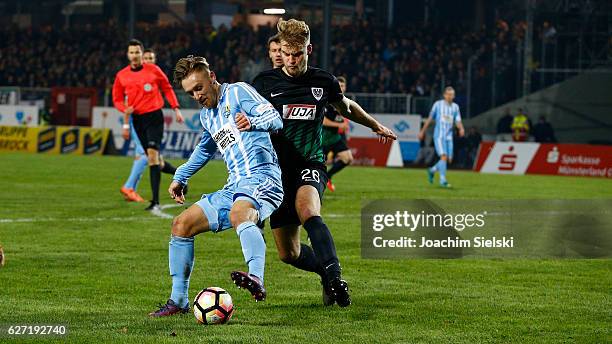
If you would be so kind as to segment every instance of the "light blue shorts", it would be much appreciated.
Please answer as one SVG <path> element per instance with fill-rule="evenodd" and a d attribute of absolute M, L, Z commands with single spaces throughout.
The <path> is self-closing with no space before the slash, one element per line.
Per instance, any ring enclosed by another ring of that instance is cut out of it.
<path fill-rule="evenodd" d="M 259 221 L 263 221 L 270 216 L 272 212 L 278 208 L 282 202 L 283 196 L 283 191 L 280 168 L 275 165 L 271 165 L 252 173 L 250 177 L 243 177 L 235 183 L 225 185 L 223 189 L 213 193 L 203 195 L 200 201 L 195 203 L 202 209 L 208 220 L 211 231 L 216 232 L 222 231 L 232 227 L 230 220 L 230 211 L 234 202 L 240 200 L 246 200 L 252 203 L 259 214 Z"/>
<path fill-rule="evenodd" d="M 443 155 L 447 155 L 448 158 L 451 159 L 453 158 L 453 141 L 452 136 L 450 139 L 446 138 L 434 138 L 434 144 L 437 155 L 441 157 Z"/>

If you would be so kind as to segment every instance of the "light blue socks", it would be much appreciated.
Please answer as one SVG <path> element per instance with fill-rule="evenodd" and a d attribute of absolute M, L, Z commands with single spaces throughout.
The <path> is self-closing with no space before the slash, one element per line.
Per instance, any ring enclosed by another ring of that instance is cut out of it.
<path fill-rule="evenodd" d="M 239 225 L 236 230 L 240 240 L 245 261 L 249 269 L 249 273 L 258 277 L 263 282 L 265 263 L 265 255 L 266 245 L 259 228 L 254 222 L 248 221 Z"/>
<path fill-rule="evenodd" d="M 125 188 L 136 190 L 142 175 L 148 164 L 147 156 L 141 155 L 138 158 L 134 160 L 130 174 L 127 181 L 124 185 Z"/>
<path fill-rule="evenodd" d="M 170 297 L 179 307 L 184 308 L 189 305 L 189 298 L 188 294 L 189 284 L 189 279 L 193 268 L 194 258 L 194 238 L 185 238 L 172 235 L 169 245 L 169 264 L 170 274 L 172 278 L 172 292 Z"/>

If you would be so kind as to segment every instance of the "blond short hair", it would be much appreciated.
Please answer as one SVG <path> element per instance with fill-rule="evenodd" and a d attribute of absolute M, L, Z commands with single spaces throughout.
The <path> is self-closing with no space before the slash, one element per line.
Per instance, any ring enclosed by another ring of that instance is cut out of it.
<path fill-rule="evenodd" d="M 285 41 L 290 47 L 295 48 L 300 48 L 310 43 L 310 33 L 309 26 L 303 21 L 292 19 L 286 20 L 280 19 L 277 25 L 278 32 L 278 36 L 281 41 Z"/>
<path fill-rule="evenodd" d="M 211 70 L 207 61 L 204 57 L 198 56 L 190 55 L 180 59 L 177 63 L 174 70 L 174 83 L 177 85 L 181 85 L 182 80 L 189 76 L 192 72 L 197 71 L 203 71 L 207 72 Z"/>

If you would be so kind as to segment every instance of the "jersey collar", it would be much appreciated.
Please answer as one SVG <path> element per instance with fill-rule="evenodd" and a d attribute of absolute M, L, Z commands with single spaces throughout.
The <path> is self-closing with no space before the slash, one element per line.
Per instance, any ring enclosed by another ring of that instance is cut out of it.
<path fill-rule="evenodd" d="M 220 105 L 226 96 L 227 94 L 229 84 L 227 83 L 222 83 L 219 89 L 219 93 L 220 95 L 218 101 L 217 108 Z"/>

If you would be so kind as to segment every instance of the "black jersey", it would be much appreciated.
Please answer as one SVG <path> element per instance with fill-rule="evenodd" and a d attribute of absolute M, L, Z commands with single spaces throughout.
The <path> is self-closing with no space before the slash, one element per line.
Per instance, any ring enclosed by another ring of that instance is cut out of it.
<path fill-rule="evenodd" d="M 296 78 L 288 76 L 281 68 L 265 71 L 259 74 L 253 81 L 253 85 L 258 92 L 273 104 L 283 119 L 283 129 L 278 133 L 272 135 L 272 141 L 279 156 L 280 163 L 284 164 L 282 160 L 292 157 L 301 158 L 306 162 L 324 162 L 324 157 L 321 146 L 322 125 L 326 104 L 342 100 L 343 96 L 338 81 L 332 74 L 318 68 L 308 67 L 306 73 Z"/>

